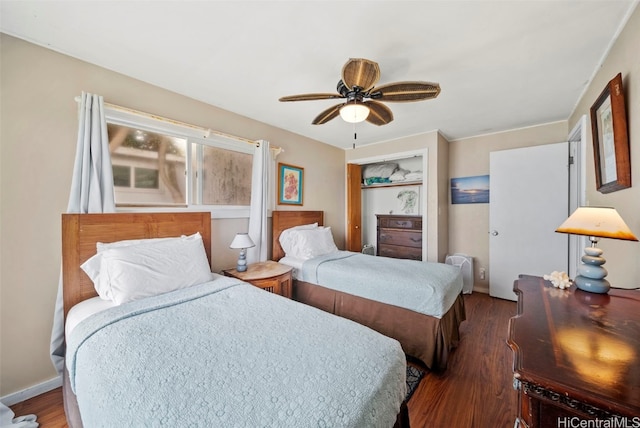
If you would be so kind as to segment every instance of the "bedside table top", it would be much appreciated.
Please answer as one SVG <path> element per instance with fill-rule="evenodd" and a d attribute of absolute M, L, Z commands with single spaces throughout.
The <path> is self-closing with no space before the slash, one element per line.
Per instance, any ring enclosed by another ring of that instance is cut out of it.
<path fill-rule="evenodd" d="M 291 271 L 292 267 L 273 261 L 267 261 L 263 262 L 255 263 L 247 265 L 247 271 L 243 272 L 239 272 L 235 269 L 229 269 L 224 271 L 225 273 L 234 277 L 245 281 L 249 281 L 269 278 L 285 274 Z"/>

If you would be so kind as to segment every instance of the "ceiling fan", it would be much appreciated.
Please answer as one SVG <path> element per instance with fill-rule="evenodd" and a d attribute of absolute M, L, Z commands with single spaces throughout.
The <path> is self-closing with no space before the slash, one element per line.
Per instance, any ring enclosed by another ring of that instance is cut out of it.
<path fill-rule="evenodd" d="M 418 101 L 436 98 L 440 92 L 440 87 L 438 83 L 415 81 L 397 82 L 375 87 L 380 77 L 380 70 L 377 63 L 366 59 L 358 58 L 350 58 L 343 67 L 341 79 L 337 85 L 337 93 L 313 93 L 287 96 L 279 98 L 280 102 L 334 99 L 346 99 L 341 103 L 333 106 L 323 111 L 313 120 L 312 124 L 317 125 L 326 123 L 339 115 L 347 122 L 356 123 L 364 121 L 380 126 L 390 123 L 393 119 L 392 111 L 381 102 L 407 102 Z"/>

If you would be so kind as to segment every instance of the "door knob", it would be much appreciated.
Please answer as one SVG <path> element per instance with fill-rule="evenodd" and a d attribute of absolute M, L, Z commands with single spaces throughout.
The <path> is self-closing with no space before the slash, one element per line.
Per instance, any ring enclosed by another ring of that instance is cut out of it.
<path fill-rule="evenodd" d="M 497 236 L 499 235 L 498 231 L 494 230 L 490 232 L 492 236 Z"/>

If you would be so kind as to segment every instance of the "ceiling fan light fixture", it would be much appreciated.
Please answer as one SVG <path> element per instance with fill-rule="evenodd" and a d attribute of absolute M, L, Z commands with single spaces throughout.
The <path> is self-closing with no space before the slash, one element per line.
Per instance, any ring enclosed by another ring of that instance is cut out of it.
<path fill-rule="evenodd" d="M 346 104 L 340 108 L 340 115 L 345 122 L 352 123 L 358 123 L 366 120 L 370 112 L 370 108 L 361 103 L 350 102 Z"/>
<path fill-rule="evenodd" d="M 343 102 L 331 106 L 323 111 L 313 119 L 312 124 L 317 125 L 325 124 L 340 115 L 345 122 L 354 124 L 365 121 L 377 126 L 386 125 L 393 121 L 393 112 L 383 103 L 388 102 L 410 102 L 426 100 L 436 98 L 440 92 L 440 87 L 438 83 L 419 81 L 402 81 L 376 86 L 380 76 L 380 71 L 377 63 L 363 58 L 350 58 L 343 68 L 341 78 L 336 87 L 337 93 L 312 93 L 286 96 L 279 99 L 280 102 L 296 101 L 321 100 L 343 98 Z"/>

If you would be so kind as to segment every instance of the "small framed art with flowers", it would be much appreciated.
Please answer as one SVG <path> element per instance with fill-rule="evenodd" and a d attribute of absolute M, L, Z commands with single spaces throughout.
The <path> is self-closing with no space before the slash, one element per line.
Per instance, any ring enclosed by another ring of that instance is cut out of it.
<path fill-rule="evenodd" d="M 303 205 L 303 190 L 304 170 L 303 168 L 281 163 L 278 163 L 278 187 L 279 191 L 278 204 L 283 205 Z"/>

